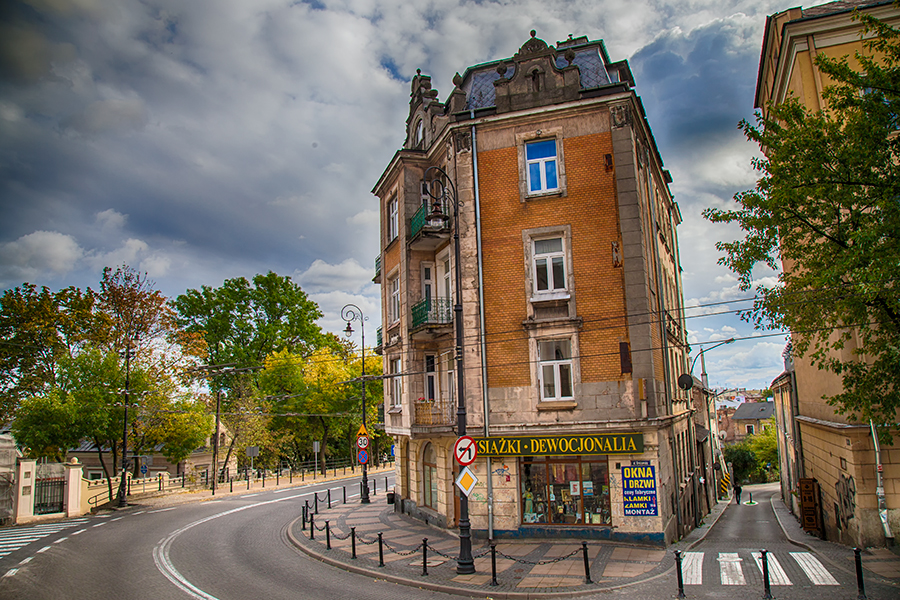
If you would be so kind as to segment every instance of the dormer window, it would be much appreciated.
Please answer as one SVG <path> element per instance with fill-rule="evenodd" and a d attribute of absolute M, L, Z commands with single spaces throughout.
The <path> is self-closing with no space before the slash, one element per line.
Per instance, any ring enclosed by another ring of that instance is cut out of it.
<path fill-rule="evenodd" d="M 424 138 L 424 127 L 423 120 L 419 119 L 416 124 L 415 128 L 414 139 L 414 147 L 419 148 L 423 144 Z"/>

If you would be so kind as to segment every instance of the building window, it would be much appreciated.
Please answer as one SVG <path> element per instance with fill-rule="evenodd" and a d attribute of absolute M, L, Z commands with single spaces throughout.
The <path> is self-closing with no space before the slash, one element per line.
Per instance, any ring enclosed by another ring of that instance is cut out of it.
<path fill-rule="evenodd" d="M 400 358 L 391 358 L 389 361 L 389 374 L 393 376 L 390 379 L 390 397 L 392 407 L 401 407 L 401 393 L 402 389 L 401 382 L 401 378 L 399 375 L 401 371 L 401 362 Z"/>
<path fill-rule="evenodd" d="M 432 402 L 438 398 L 436 363 L 436 357 L 433 355 L 425 355 L 425 398 Z"/>
<path fill-rule="evenodd" d="M 397 198 L 393 197 L 388 204 L 388 242 L 390 242 L 399 236 L 399 207 Z"/>
<path fill-rule="evenodd" d="M 533 194 L 559 190 L 557 171 L 557 154 L 556 139 L 550 139 L 525 144 L 526 162 L 526 173 L 529 193 Z"/>
<path fill-rule="evenodd" d="M 400 320 L 400 277 L 393 277 L 388 283 L 389 294 L 388 307 L 388 318 L 389 324 L 393 324 Z"/>
<path fill-rule="evenodd" d="M 522 485 L 521 494 L 523 523 L 607 525 L 611 525 L 610 491 L 607 460 L 606 456 L 583 459 L 576 457 L 564 459 L 551 459 L 540 457 L 525 457 L 522 462 Z"/>
<path fill-rule="evenodd" d="M 545 401 L 568 399 L 573 398 L 573 384 L 571 346 L 571 340 L 557 340 L 539 341 L 538 345 L 540 373 L 541 399 Z"/>
<path fill-rule="evenodd" d="M 414 148 L 419 148 L 424 140 L 424 126 L 423 122 L 420 118 L 416 124 L 415 131 L 414 144 Z"/>
<path fill-rule="evenodd" d="M 436 453 L 432 444 L 428 442 L 423 453 L 423 478 L 424 488 L 423 503 L 426 507 L 437 510 L 438 481 L 437 476 L 437 458 Z"/>
<path fill-rule="evenodd" d="M 536 294 L 549 293 L 566 290 L 566 271 L 565 264 L 566 260 L 562 236 L 556 238 L 533 240 L 533 254 L 534 284 Z"/>
<path fill-rule="evenodd" d="M 754 427 L 751 423 L 750 425 L 746 425 L 746 434 L 749 435 L 753 435 L 754 433 Z"/>

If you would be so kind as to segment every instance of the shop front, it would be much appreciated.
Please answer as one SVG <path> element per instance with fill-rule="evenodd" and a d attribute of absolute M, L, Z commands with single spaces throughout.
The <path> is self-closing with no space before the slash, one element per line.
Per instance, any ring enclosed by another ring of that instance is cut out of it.
<path fill-rule="evenodd" d="M 630 529 L 635 525 L 641 536 L 659 530 L 656 487 L 655 452 L 645 453 L 643 433 L 554 436 L 512 436 L 475 438 L 480 458 L 490 458 L 499 468 L 493 467 L 494 498 L 501 499 L 495 507 L 495 533 L 505 536 L 554 535 L 612 539 L 620 537 L 620 528 Z M 638 516 L 644 517 L 640 525 L 634 522 Z"/>

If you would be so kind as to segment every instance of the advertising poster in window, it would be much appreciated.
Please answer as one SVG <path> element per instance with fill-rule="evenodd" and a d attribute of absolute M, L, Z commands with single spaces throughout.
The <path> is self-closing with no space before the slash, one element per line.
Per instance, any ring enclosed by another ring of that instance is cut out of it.
<path fill-rule="evenodd" d="M 631 466 L 622 466 L 622 476 L 624 511 L 624 516 L 658 516 L 656 484 L 655 475 L 655 467 L 644 461 L 633 461 Z"/>

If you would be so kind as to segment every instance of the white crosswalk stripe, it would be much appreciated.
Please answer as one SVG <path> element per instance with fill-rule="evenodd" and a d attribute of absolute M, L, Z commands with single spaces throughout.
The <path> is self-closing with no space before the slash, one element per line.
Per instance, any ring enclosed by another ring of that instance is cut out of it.
<path fill-rule="evenodd" d="M 769 576 L 770 585 L 793 585 L 781 566 L 774 554 L 767 552 L 767 560 Z M 754 560 L 761 574 L 763 573 L 763 569 L 762 556 L 761 552 L 751 552 Z"/>
<path fill-rule="evenodd" d="M 721 552 L 716 555 L 710 555 L 711 560 L 714 556 L 719 566 L 720 581 L 722 585 L 747 585 L 743 567 L 744 558 L 738 552 Z M 807 552 L 790 552 L 789 556 L 793 559 L 813 585 L 841 585 L 813 554 Z M 682 560 L 682 575 L 684 585 L 703 585 L 703 565 L 705 552 L 684 552 Z M 772 552 L 767 552 L 767 559 L 770 584 L 776 586 L 789 586 L 794 584 L 778 559 Z M 749 552 L 761 576 L 763 571 L 761 553 L 755 551 Z"/>
<path fill-rule="evenodd" d="M 691 585 L 702 585 L 702 567 L 704 552 L 685 552 L 682 564 L 683 570 L 684 584 Z"/>
<path fill-rule="evenodd" d="M 50 535 L 80 524 L 86 523 L 89 519 L 74 519 L 62 522 L 37 525 L 29 527 L 17 527 L 0 530 L 0 558 L 4 557 L 28 544 Z"/>
<path fill-rule="evenodd" d="M 838 581 L 828 572 L 818 559 L 808 552 L 792 552 L 791 555 L 814 585 L 840 585 Z"/>

